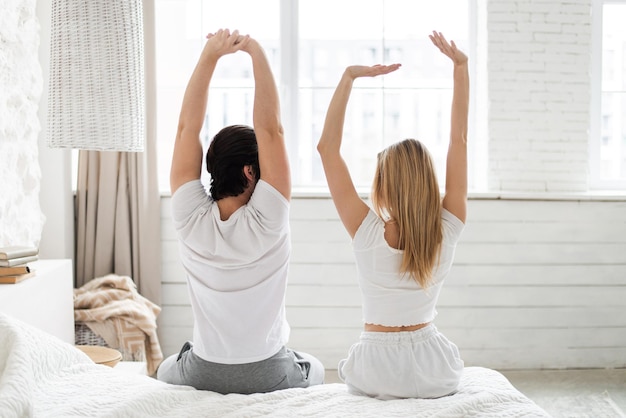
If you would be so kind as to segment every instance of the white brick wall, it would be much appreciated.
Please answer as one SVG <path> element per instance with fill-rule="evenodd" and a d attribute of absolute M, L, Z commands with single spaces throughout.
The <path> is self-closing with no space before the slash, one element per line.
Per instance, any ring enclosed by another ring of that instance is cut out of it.
<path fill-rule="evenodd" d="M 488 186 L 491 191 L 588 191 L 588 156 L 591 50 L 591 0 L 580 0 L 564 2 L 541 0 L 491 0 L 487 2 L 489 127 L 489 163 Z"/>

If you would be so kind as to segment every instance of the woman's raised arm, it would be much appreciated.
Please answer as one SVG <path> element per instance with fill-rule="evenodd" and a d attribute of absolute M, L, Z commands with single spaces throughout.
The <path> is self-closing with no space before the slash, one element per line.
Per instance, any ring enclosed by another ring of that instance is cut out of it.
<path fill-rule="evenodd" d="M 331 195 L 341 220 L 348 233 L 353 237 L 367 214 L 369 208 L 358 195 L 353 183 L 346 164 L 340 153 L 346 109 L 351 92 L 354 80 L 360 77 L 373 77 L 389 73 L 398 69 L 400 64 L 393 65 L 353 66 L 346 68 L 336 89 L 329 105 L 322 134 L 317 147 L 320 154 Z"/>
<path fill-rule="evenodd" d="M 435 46 L 439 48 L 441 52 L 450 58 L 454 64 L 453 75 L 454 82 L 451 115 L 451 121 L 450 140 L 446 165 L 446 178 L 445 193 L 443 201 L 443 207 L 465 223 L 467 208 L 467 142 L 469 99 L 469 86 L 468 59 L 466 55 L 458 49 L 454 41 L 448 42 L 440 32 L 433 32 L 430 38 Z"/>

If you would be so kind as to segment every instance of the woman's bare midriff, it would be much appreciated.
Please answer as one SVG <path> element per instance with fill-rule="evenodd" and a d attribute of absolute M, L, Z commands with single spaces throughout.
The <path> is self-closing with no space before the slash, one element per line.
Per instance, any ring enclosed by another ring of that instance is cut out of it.
<path fill-rule="evenodd" d="M 429 322 L 415 325 L 405 326 L 393 326 L 393 327 L 374 324 L 364 323 L 364 330 L 367 332 L 409 332 L 418 330 L 423 328 L 430 324 Z"/>

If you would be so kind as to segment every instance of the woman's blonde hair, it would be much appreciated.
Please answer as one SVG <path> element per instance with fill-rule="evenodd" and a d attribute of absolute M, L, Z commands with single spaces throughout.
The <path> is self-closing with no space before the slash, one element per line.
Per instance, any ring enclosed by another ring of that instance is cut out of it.
<path fill-rule="evenodd" d="M 407 139 L 390 146 L 378 154 L 378 158 L 375 176 L 372 188 L 372 201 L 375 212 L 383 219 L 389 218 L 397 223 L 399 231 L 398 249 L 403 250 L 401 273 L 408 274 L 424 288 L 428 287 L 432 272 L 438 263 L 443 234 L 442 228 L 440 192 L 433 161 L 427 149 L 418 140 Z"/>

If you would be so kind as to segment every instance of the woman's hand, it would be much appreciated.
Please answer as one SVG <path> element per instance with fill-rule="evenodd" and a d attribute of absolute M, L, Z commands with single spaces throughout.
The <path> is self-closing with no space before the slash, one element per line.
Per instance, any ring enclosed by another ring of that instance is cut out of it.
<path fill-rule="evenodd" d="M 446 175 L 445 194 L 441 205 L 465 224 L 467 213 L 467 174 L 468 170 L 467 157 L 468 118 L 469 106 L 469 90 L 468 57 L 461 51 L 457 47 L 453 40 L 449 43 L 441 33 L 433 31 L 430 38 L 434 45 L 445 55 L 451 59 L 454 65 L 453 74 L 453 92 L 451 113 L 450 141 L 446 161 Z"/>
<path fill-rule="evenodd" d="M 390 73 L 397 70 L 402 64 L 382 65 L 378 64 L 373 66 L 369 66 L 355 65 L 347 67 L 345 73 L 347 75 L 353 80 L 360 77 L 373 77 Z"/>
<path fill-rule="evenodd" d="M 453 61 L 455 65 L 461 65 L 467 62 L 468 58 L 463 52 L 458 49 L 454 41 L 448 42 L 445 38 L 441 32 L 433 31 L 433 34 L 429 36 L 434 45 L 445 55 L 449 57 Z"/>

